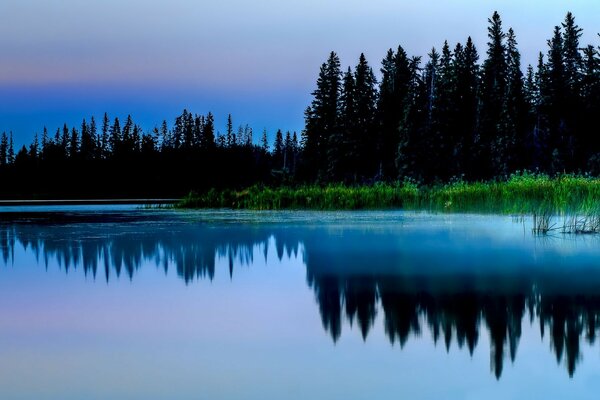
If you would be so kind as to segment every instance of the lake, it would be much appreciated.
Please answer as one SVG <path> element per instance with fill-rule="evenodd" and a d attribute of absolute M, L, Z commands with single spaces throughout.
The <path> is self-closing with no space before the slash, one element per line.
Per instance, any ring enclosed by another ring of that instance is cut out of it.
<path fill-rule="evenodd" d="M 548 398 L 595 399 L 600 389 L 600 237 L 592 235 L 533 235 L 531 218 L 486 215 L 436 214 L 398 211 L 372 212 L 310 212 L 182 211 L 139 208 L 133 205 L 21 206 L 0 208 L 0 399 L 396 399 L 517 399 Z"/>

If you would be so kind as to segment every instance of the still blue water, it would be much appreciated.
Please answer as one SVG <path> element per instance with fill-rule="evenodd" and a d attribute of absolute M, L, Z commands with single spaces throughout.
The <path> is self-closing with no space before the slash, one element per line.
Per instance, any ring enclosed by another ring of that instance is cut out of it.
<path fill-rule="evenodd" d="M 391 398 L 466 399 L 596 398 L 600 388 L 600 237 L 567 235 L 536 236 L 531 233 L 532 221 L 505 216 L 453 215 L 401 212 L 259 212 L 140 210 L 133 206 L 0 208 L 0 399 L 384 399 Z"/>

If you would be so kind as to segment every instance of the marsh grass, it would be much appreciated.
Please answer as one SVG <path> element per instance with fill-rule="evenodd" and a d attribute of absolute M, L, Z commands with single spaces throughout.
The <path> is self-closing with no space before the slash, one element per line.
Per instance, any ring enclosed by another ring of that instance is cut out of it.
<path fill-rule="evenodd" d="M 379 183 L 367 186 L 352 186 L 342 185 L 282 187 L 253 186 L 244 190 L 210 190 L 204 193 L 190 193 L 175 206 L 182 208 L 221 208 L 266 210 L 289 209 L 338 210 L 377 209 L 394 209 L 423 210 L 447 212 L 470 212 L 533 215 L 582 215 L 589 216 L 600 215 L 600 179 L 585 176 L 565 175 L 552 178 L 541 174 L 522 173 L 513 175 L 505 181 L 479 182 L 469 182 L 459 181 L 443 185 L 421 186 L 409 181 L 400 182 L 393 184 Z M 581 220 L 577 220 L 575 226 L 581 226 Z"/>

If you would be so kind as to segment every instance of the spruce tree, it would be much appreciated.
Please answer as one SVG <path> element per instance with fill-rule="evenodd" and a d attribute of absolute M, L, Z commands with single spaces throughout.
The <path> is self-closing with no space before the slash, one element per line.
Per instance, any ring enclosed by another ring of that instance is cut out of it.
<path fill-rule="evenodd" d="M 29 152 L 29 157 L 34 160 L 38 159 L 39 153 L 39 143 L 38 134 L 36 133 L 32 142 L 30 145 Z"/>
<path fill-rule="evenodd" d="M 75 127 L 71 128 L 71 132 L 69 144 L 69 156 L 72 160 L 73 159 L 77 158 L 79 150 L 79 136 L 77 131 Z"/>
<path fill-rule="evenodd" d="M 482 73 L 480 107 L 480 119 L 478 137 L 476 161 L 480 173 L 475 176 L 479 178 L 489 178 L 497 174 L 502 174 L 506 172 L 505 162 L 511 145 L 509 137 L 499 128 L 505 101 L 508 68 L 506 56 L 505 35 L 503 31 L 501 19 L 498 13 L 494 12 L 492 18 L 488 20 L 489 24 L 488 30 L 487 57 L 482 66 Z"/>
<path fill-rule="evenodd" d="M 588 132 L 580 128 L 583 106 L 581 95 L 581 80 L 582 58 L 580 46 L 580 40 L 583 30 L 576 24 L 573 14 L 570 12 L 566 15 L 565 20 L 562 24 L 563 32 L 563 56 L 565 87 L 564 112 L 566 127 L 564 134 L 565 136 L 565 167 L 570 171 L 574 171 L 584 166 L 585 150 L 582 145 L 585 141 L 584 137 Z"/>
<path fill-rule="evenodd" d="M 457 173 L 455 163 L 456 159 L 455 154 L 455 147 L 457 144 L 455 121 L 456 112 L 455 107 L 456 68 L 448 42 L 446 41 L 443 45 L 437 73 L 437 78 L 434 83 L 436 96 L 433 100 L 434 104 L 432 111 L 431 132 L 430 132 L 432 144 L 430 147 L 433 156 L 430 161 L 433 175 L 436 179 L 447 180 L 451 176 Z M 462 46 L 458 45 L 456 49 L 458 52 L 457 58 L 462 58 Z"/>
<path fill-rule="evenodd" d="M 382 75 L 377 106 L 379 131 L 378 140 L 379 167 L 381 177 L 385 179 L 393 179 L 397 178 L 396 158 L 400 139 L 400 131 L 407 122 L 406 116 L 410 103 L 410 94 L 412 74 L 409 58 L 403 47 L 399 46 L 395 54 L 391 48 L 382 62 L 381 71 Z"/>
<path fill-rule="evenodd" d="M 214 116 L 210 111 L 207 115 L 202 128 L 202 134 L 201 147 L 205 150 L 213 150 L 216 145 L 215 141 L 214 124 Z"/>
<path fill-rule="evenodd" d="M 67 125 L 66 122 L 63 126 L 62 130 L 61 143 L 61 154 L 63 158 L 67 158 L 69 155 L 70 132 L 70 130 Z"/>
<path fill-rule="evenodd" d="M 548 129 L 546 137 L 549 148 L 549 164 L 546 168 L 552 173 L 559 173 L 564 171 L 566 166 L 566 162 L 569 157 L 568 144 L 568 131 L 566 115 L 566 99 L 568 90 L 565 73 L 563 38 L 560 27 L 556 26 L 554 30 L 554 35 L 548 42 L 549 50 L 546 68 L 547 79 L 543 80 L 542 93 L 542 110 L 548 122 Z"/>
<path fill-rule="evenodd" d="M 109 135 L 110 123 L 109 118 L 107 113 L 104 113 L 102 126 L 102 130 L 100 142 L 100 155 L 102 159 L 108 158 L 110 149 L 110 142 Z"/>
<path fill-rule="evenodd" d="M 232 118 L 231 114 L 228 114 L 227 125 L 226 137 L 226 141 L 227 147 L 231 147 L 233 144 L 233 129 Z"/>
<path fill-rule="evenodd" d="M 327 170 L 329 143 L 332 135 L 336 135 L 339 130 L 341 80 L 340 61 L 336 53 L 331 52 L 327 62 L 323 63 L 320 69 L 316 90 L 312 93 L 313 97 L 311 105 L 305 112 L 306 125 L 304 133 L 304 153 L 306 174 L 314 178 L 326 178 Z"/>
<path fill-rule="evenodd" d="M 400 178 L 411 178 L 415 180 L 426 180 L 429 175 L 430 160 L 432 156 L 431 148 L 433 144 L 430 137 L 431 125 L 430 116 L 432 105 L 431 99 L 434 94 L 433 85 L 439 62 L 439 55 L 434 48 L 429 54 L 430 58 L 425 67 L 425 71 L 421 73 L 419 57 L 415 57 L 410 60 L 410 67 L 411 75 L 408 100 L 406 104 L 405 115 L 400 126 L 396 163 L 397 170 Z"/>
<path fill-rule="evenodd" d="M 377 172 L 378 164 L 378 159 L 376 155 L 377 145 L 375 130 L 375 121 L 377 97 L 377 91 L 376 87 L 377 83 L 375 76 L 364 55 L 365 54 L 361 54 L 357 65 L 355 69 L 355 89 L 356 125 L 352 135 L 349 139 L 348 151 L 350 168 L 355 171 L 364 178 L 373 178 Z"/>
<path fill-rule="evenodd" d="M 263 131 L 261 142 L 261 149 L 265 154 L 269 153 L 269 149 L 270 147 L 269 145 L 267 132 L 266 127 Z"/>
<path fill-rule="evenodd" d="M 49 144 L 50 139 L 49 139 L 47 127 L 45 125 L 43 129 L 42 139 L 41 146 L 42 144 L 41 151 L 42 154 L 46 152 Z"/>
<path fill-rule="evenodd" d="M 479 74 L 479 67 L 478 63 L 479 57 L 477 50 L 470 36 L 464 47 L 459 52 L 458 45 L 454 55 L 455 85 L 455 95 L 453 101 L 455 105 L 455 124 L 454 128 L 456 132 L 454 149 L 456 170 L 453 172 L 455 175 L 464 174 L 470 177 L 470 172 L 474 168 L 473 157 L 477 117 Z"/>
<path fill-rule="evenodd" d="M 329 181 L 340 181 L 345 179 L 352 174 L 350 170 L 350 159 L 356 159 L 357 155 L 350 151 L 356 151 L 356 148 L 352 148 L 350 144 L 354 137 L 354 133 L 357 128 L 356 95 L 356 87 L 355 78 L 350 67 L 349 67 L 343 78 L 342 89 L 340 95 L 340 116 L 338 129 L 329 137 L 327 175 Z"/>
<path fill-rule="evenodd" d="M 283 168 L 284 149 L 283 134 L 281 129 L 277 129 L 276 136 L 274 143 L 273 150 L 273 158 L 275 169 L 279 169 Z"/>
<path fill-rule="evenodd" d="M 581 90 L 581 100 L 583 105 L 581 110 L 580 139 L 580 145 L 583 150 L 581 156 L 586 164 L 584 164 L 583 169 L 596 175 L 600 174 L 600 134 L 597 133 L 597 119 L 600 114 L 600 61 L 597 49 L 593 46 L 589 45 L 583 51 L 582 67 Z"/>
<path fill-rule="evenodd" d="M 120 123 L 118 117 L 115 117 L 113 124 L 110 129 L 110 150 L 113 157 L 119 153 L 121 145 L 122 138 L 121 133 Z"/>
<path fill-rule="evenodd" d="M 11 130 L 10 134 L 8 146 L 7 157 L 7 161 L 8 165 L 13 165 L 15 161 L 14 143 L 13 138 L 13 134 Z"/>
<path fill-rule="evenodd" d="M 94 153 L 94 145 L 95 141 L 91 133 L 91 127 L 87 123 L 85 118 L 82 123 L 81 130 L 80 153 L 82 160 L 92 160 Z"/>
<path fill-rule="evenodd" d="M 9 146 L 8 137 L 5 132 L 3 132 L 0 138 L 0 167 L 6 166 L 8 162 L 8 148 Z"/>
<path fill-rule="evenodd" d="M 530 166 L 523 163 L 526 157 L 525 137 L 527 118 L 527 105 L 525 101 L 523 85 L 523 76 L 521 68 L 521 57 L 517 47 L 516 37 L 512 28 L 510 28 L 507 35 L 507 41 L 506 45 L 507 53 L 507 77 L 506 94 L 504 98 L 502 113 L 499 125 L 500 131 L 505 139 L 504 144 L 504 159 L 499 161 L 497 173 L 503 176 L 507 176 L 512 171 L 528 167 Z"/>

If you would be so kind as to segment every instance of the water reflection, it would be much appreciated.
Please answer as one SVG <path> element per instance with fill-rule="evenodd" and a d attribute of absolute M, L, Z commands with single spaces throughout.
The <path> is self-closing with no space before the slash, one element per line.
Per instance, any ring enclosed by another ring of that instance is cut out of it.
<path fill-rule="evenodd" d="M 421 337 L 427 329 L 435 344 L 441 343 L 449 352 L 454 347 L 473 353 L 485 331 L 490 337 L 490 364 L 492 373 L 500 379 L 507 359 L 516 360 L 523 323 L 538 323 L 541 338 L 548 337 L 557 362 L 565 365 L 569 376 L 573 375 L 581 358 L 580 342 L 595 343 L 600 313 L 600 277 L 596 268 L 600 255 L 594 246 L 575 252 L 565 250 L 563 240 L 545 241 L 515 235 L 499 240 L 497 233 L 445 224 L 424 229 L 420 224 L 381 223 L 373 225 L 298 223 L 241 224 L 200 222 L 177 218 L 131 218 L 127 215 L 61 215 L 59 220 L 56 216 L 7 218 L 0 225 L 0 255 L 5 265 L 11 265 L 17 244 L 36 255 L 39 263 L 47 266 L 54 259 L 67 273 L 76 270 L 107 280 L 125 275 L 131 280 L 144 262 L 150 262 L 167 271 L 172 267 L 187 285 L 198 279 L 214 279 L 216 258 L 228 258 L 229 274 L 233 280 L 235 267 L 253 265 L 257 245 L 267 260 L 271 242 L 279 260 L 288 257 L 303 257 L 306 269 L 307 283 L 315 295 L 323 327 L 335 343 L 339 339 L 345 326 L 355 326 L 366 341 L 379 313 L 383 315 L 385 334 L 391 343 L 402 348 L 411 338 Z"/>

